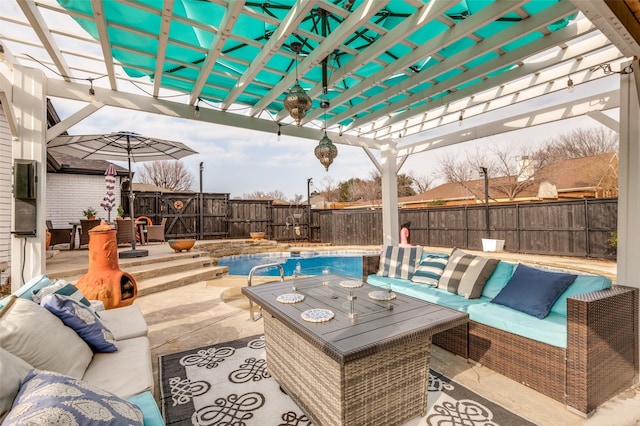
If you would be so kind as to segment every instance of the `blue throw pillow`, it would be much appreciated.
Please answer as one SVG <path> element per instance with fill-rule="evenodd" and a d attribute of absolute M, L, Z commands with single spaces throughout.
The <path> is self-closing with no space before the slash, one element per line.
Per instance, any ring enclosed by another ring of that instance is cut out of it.
<path fill-rule="evenodd" d="M 26 376 L 10 411 L 2 424 L 28 424 L 39 425 L 58 424 L 87 426 L 98 425 L 122 426 L 137 425 L 143 425 L 143 415 L 140 409 L 133 404 L 111 393 L 79 380 L 53 372 L 33 369 Z"/>
<path fill-rule="evenodd" d="M 111 332 L 103 325 L 90 308 L 84 305 L 68 296 L 53 293 L 44 297 L 40 304 L 55 315 L 67 326 L 73 329 L 89 346 L 95 352 L 113 352 L 117 351 L 114 338 Z"/>
<path fill-rule="evenodd" d="M 576 279 L 577 275 L 546 271 L 521 264 L 519 264 L 508 283 L 506 285 L 491 302 L 510 307 L 514 309 L 542 319 L 548 315 L 551 307 L 560 296 L 571 284 Z"/>

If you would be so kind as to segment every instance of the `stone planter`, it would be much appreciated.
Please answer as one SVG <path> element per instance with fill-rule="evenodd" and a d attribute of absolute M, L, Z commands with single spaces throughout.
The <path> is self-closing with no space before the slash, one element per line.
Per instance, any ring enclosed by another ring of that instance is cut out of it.
<path fill-rule="evenodd" d="M 195 243 L 196 239 L 169 239 L 168 242 L 170 247 L 177 253 L 178 253 L 184 250 L 188 252 L 192 249 Z"/>

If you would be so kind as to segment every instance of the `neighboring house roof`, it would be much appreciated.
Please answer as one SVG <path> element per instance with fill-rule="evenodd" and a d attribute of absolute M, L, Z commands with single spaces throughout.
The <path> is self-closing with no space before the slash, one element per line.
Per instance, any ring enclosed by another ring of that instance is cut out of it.
<path fill-rule="evenodd" d="M 612 187 L 617 188 L 618 153 L 606 153 L 598 155 L 564 160 L 548 166 L 536 172 L 529 186 L 520 191 L 515 199 L 511 200 L 495 188 L 502 186 L 507 186 L 509 180 L 515 179 L 515 177 L 506 177 L 490 178 L 489 191 L 489 197 L 492 201 L 522 201 L 546 198 L 560 198 L 558 194 L 576 193 L 578 197 L 590 192 L 606 191 L 613 192 L 617 195 L 617 191 L 612 191 Z M 417 195 L 399 198 L 399 205 L 406 207 L 419 204 L 444 202 L 448 204 L 478 202 L 484 202 L 484 178 L 463 183 L 446 183 Z M 549 197 L 549 188 L 553 188 L 554 197 Z M 359 203 L 359 207 L 370 204 L 372 202 Z"/>
<path fill-rule="evenodd" d="M 609 174 L 613 172 L 617 178 L 618 162 L 617 164 L 618 157 L 617 153 L 606 153 L 594 156 L 584 157 L 566 160 L 550 165 L 539 172 L 537 178 L 539 180 L 544 180 L 555 184 L 559 192 L 570 190 L 583 189 L 593 189 L 601 187 Z"/>
<path fill-rule="evenodd" d="M 112 163 L 102 160 L 89 160 L 83 159 L 49 150 L 47 152 L 47 172 L 62 173 L 96 175 L 103 175 L 108 167 Z M 128 169 L 122 167 L 114 164 L 118 176 L 128 176 Z"/>

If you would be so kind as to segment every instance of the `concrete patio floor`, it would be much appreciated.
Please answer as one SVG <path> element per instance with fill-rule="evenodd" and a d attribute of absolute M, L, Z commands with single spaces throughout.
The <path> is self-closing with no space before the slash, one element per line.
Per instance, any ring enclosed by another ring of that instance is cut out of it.
<path fill-rule="evenodd" d="M 156 383 L 156 399 L 158 394 L 157 357 L 162 355 L 232 340 L 264 332 L 262 321 L 250 321 L 248 310 L 248 301 L 239 291 L 248 282 L 245 276 L 227 276 L 218 279 L 203 281 L 140 297 L 135 302 L 141 309 L 148 323 Z M 431 367 L 487 398 L 539 425 L 587 425 L 640 426 L 640 386 L 629 389 L 603 404 L 588 420 L 566 409 L 564 405 L 540 394 L 514 381 L 434 346 L 432 353 Z M 518 260 L 603 274 L 615 279 L 616 263 L 611 261 L 504 253 L 490 253 L 492 257 L 514 261 Z M 47 273 L 67 268 L 87 267 L 87 249 L 70 251 L 64 250 L 47 260 Z M 159 244 L 144 246 L 151 257 L 166 253 L 168 246 Z M 302 247 L 295 250 L 347 249 L 347 247 Z M 126 271 L 126 260 L 120 260 L 120 268 Z M 372 249 L 372 247 L 352 247 L 356 249 Z M 441 247 L 433 250 L 445 251 Z"/>

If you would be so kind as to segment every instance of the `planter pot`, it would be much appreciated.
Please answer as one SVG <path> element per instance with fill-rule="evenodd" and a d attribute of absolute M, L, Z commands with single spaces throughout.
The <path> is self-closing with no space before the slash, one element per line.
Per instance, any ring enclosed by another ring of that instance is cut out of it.
<path fill-rule="evenodd" d="M 265 236 L 265 232 L 250 232 L 250 235 L 252 239 L 257 239 L 255 240 L 263 239 Z"/>
<path fill-rule="evenodd" d="M 482 241 L 483 251 L 488 252 L 499 252 L 503 251 L 504 247 L 504 244 L 505 240 L 489 239 L 484 239 L 483 237 Z"/>
<path fill-rule="evenodd" d="M 196 240 L 194 239 L 170 239 L 172 240 L 168 240 L 168 242 L 171 248 L 177 253 L 182 252 L 180 251 L 185 250 L 188 252 L 191 250 L 194 245 Z"/>

